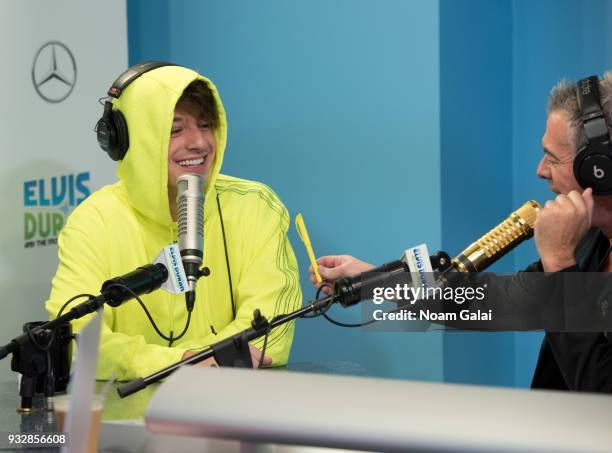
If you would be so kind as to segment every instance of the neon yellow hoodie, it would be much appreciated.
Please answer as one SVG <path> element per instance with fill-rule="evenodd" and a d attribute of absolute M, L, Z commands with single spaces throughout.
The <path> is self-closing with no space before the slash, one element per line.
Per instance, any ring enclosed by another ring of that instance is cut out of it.
<path fill-rule="evenodd" d="M 220 126 L 215 132 L 217 146 L 216 157 L 205 191 L 204 264 L 210 268 L 211 275 L 198 280 L 195 305 L 188 333 L 171 347 L 157 335 L 139 304 L 132 300 L 115 309 L 105 308 L 97 377 L 104 380 L 115 373 L 123 380 L 148 375 L 179 360 L 186 350 L 201 348 L 249 327 L 253 312 L 257 307 L 268 318 L 297 309 L 302 303 L 297 264 L 287 237 L 289 218 L 287 211 L 272 190 L 263 184 L 220 174 L 227 136 L 227 124 L 224 110 L 216 88 L 209 80 L 184 67 L 166 66 L 145 73 L 130 84 L 112 105 L 126 116 L 129 132 L 130 148 L 118 167 L 119 182 L 104 187 L 90 196 L 74 210 L 59 236 L 59 263 L 46 308 L 53 319 L 68 298 L 81 293 L 99 294 L 102 283 L 110 278 L 124 274 L 153 261 L 163 247 L 177 240 L 177 224 L 171 220 L 167 188 L 169 140 L 175 105 L 185 88 L 196 79 L 204 80 L 215 94 Z M 168 337 L 171 331 L 177 336 L 182 330 L 187 318 L 184 297 L 159 290 L 141 298 L 162 332 Z M 293 323 L 276 328 L 269 336 L 266 354 L 272 357 L 274 366 L 287 363 L 293 335 Z M 234 320 L 221 222 L 217 204 L 218 196 L 227 242 L 227 250 L 237 314 Z M 84 320 L 74 321 L 75 331 L 83 327 Z M 255 345 L 261 347 L 261 339 Z"/>

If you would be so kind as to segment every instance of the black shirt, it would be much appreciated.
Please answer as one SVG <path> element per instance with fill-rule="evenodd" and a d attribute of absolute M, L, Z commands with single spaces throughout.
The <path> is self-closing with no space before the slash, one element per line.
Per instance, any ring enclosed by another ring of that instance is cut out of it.
<path fill-rule="evenodd" d="M 594 333 L 546 332 L 532 381 L 532 388 L 612 393 L 612 334 Z M 564 271 L 598 272 L 604 269 L 610 249 L 610 240 L 598 230 L 591 230 L 580 243 L 576 253 L 577 265 Z M 536 268 L 542 269 L 540 263 L 536 263 L 529 268 Z"/>

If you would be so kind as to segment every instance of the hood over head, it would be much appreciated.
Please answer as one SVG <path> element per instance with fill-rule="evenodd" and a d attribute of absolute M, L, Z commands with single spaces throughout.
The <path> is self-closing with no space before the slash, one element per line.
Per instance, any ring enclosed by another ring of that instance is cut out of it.
<path fill-rule="evenodd" d="M 219 125 L 214 131 L 216 143 L 216 155 L 206 185 L 206 199 L 213 189 L 215 180 L 221 169 L 227 138 L 227 124 L 225 112 L 217 90 L 211 81 L 192 70 L 179 66 L 164 66 L 144 73 L 128 85 L 119 98 L 113 100 L 113 108 L 120 110 L 125 117 L 128 126 L 129 148 L 123 160 L 119 162 L 117 174 L 126 191 L 131 205 L 142 215 L 161 225 L 170 225 L 172 221 L 168 200 L 168 149 L 175 108 L 177 102 L 189 84 L 198 79 L 207 83 L 215 99 Z"/>

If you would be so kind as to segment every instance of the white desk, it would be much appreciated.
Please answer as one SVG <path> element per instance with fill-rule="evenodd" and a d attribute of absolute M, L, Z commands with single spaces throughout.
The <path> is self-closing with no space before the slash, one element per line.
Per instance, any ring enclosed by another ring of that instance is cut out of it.
<path fill-rule="evenodd" d="M 276 443 L 380 451 L 486 451 L 565 452 L 612 451 L 612 396 L 499 388 L 287 372 L 279 373 L 227 368 L 184 367 L 162 384 L 153 397 L 145 418 L 147 428 L 154 433 L 240 440 L 249 442 Z"/>

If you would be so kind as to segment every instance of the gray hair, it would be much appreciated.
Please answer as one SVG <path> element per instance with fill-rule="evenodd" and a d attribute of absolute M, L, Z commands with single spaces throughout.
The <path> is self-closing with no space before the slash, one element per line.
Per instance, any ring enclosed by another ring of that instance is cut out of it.
<path fill-rule="evenodd" d="M 573 84 L 563 79 L 553 88 L 548 98 L 547 113 L 560 110 L 566 112 L 569 118 L 570 128 L 568 138 L 575 154 L 583 147 L 586 146 L 587 140 L 582 121 L 581 114 L 576 91 L 576 84 Z M 609 133 L 612 131 L 612 71 L 608 71 L 604 75 L 603 79 L 599 81 L 600 101 Z"/>

